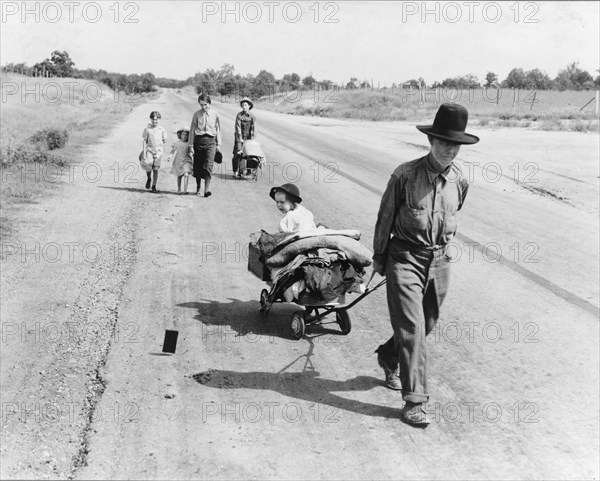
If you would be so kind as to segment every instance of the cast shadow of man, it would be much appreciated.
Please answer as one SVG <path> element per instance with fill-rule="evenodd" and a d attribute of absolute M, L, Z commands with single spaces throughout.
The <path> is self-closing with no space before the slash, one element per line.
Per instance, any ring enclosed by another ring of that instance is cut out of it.
<path fill-rule="evenodd" d="M 207 337 L 212 335 L 225 336 L 255 336 L 276 337 L 286 339 L 292 339 L 290 326 L 293 313 L 303 309 L 299 306 L 281 303 L 277 303 L 266 316 L 259 312 L 260 304 L 257 300 L 245 301 L 233 298 L 225 298 L 228 302 L 205 299 L 177 304 L 178 307 L 197 309 L 197 313 L 192 318 L 203 323 Z M 325 325 L 313 324 L 306 327 L 307 334 L 326 334 L 341 335 L 339 329 L 330 329 Z M 335 320 L 335 315 L 331 315 L 323 321 Z"/>
<path fill-rule="evenodd" d="M 239 372 L 224 370 L 210 369 L 206 371 L 197 373 L 192 376 L 198 383 L 208 387 L 220 389 L 256 389 L 262 391 L 273 391 L 285 396 L 332 407 L 334 411 L 327 409 L 323 411 L 324 415 L 329 415 L 331 420 L 336 419 L 334 410 L 344 410 L 363 415 L 393 419 L 400 419 L 399 409 L 365 402 L 344 397 L 338 393 L 370 390 L 381 385 L 379 380 L 370 376 L 358 376 L 344 381 L 340 381 L 321 378 L 318 371 L 310 370 L 302 372 L 284 373 L 262 372 Z"/>
<path fill-rule="evenodd" d="M 340 409 L 365 415 L 395 419 L 399 418 L 399 410 L 389 407 L 364 402 L 344 397 L 336 393 L 343 392 L 366 391 L 383 384 L 379 379 L 369 376 L 357 376 L 352 379 L 340 381 L 321 378 L 319 372 L 315 370 L 312 361 L 312 357 L 314 353 L 316 335 L 305 339 L 309 345 L 307 353 L 298 357 L 277 372 L 241 372 L 213 369 L 198 373 L 191 376 L 200 384 L 210 387 L 222 389 L 255 389 L 263 391 L 273 391 L 285 396 L 333 407 L 336 411 Z M 285 372 L 292 366 L 305 358 L 302 372 Z"/>

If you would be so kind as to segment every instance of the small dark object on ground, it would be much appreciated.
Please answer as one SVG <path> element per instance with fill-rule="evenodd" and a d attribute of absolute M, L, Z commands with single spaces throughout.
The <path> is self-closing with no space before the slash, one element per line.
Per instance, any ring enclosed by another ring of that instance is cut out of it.
<path fill-rule="evenodd" d="M 170 330 L 165 330 L 165 336 L 163 345 L 162 352 L 175 353 L 178 336 L 178 331 Z"/>

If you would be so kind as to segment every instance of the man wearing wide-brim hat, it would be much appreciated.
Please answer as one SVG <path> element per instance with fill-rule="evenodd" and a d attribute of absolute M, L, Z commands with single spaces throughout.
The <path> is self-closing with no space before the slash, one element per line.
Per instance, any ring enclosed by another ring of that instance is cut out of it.
<path fill-rule="evenodd" d="M 253 108 L 253 102 L 247 97 L 245 97 L 240 100 L 240 106 L 242 107 L 242 111 L 237 114 L 235 122 L 234 142 L 232 164 L 234 175 L 238 176 L 238 171 L 241 158 L 241 153 L 244 141 L 252 139 L 255 137 L 255 130 L 256 116 L 249 111 Z"/>
<path fill-rule="evenodd" d="M 385 372 L 387 387 L 401 391 L 405 404 L 401 412 L 402 419 L 411 425 L 426 426 L 430 422 L 424 408 L 429 398 L 426 375 L 426 349 L 425 338 L 434 328 L 449 285 L 450 258 L 446 255 L 444 247 L 453 239 L 457 229 L 456 213 L 462 208 L 468 189 L 468 182 L 457 165 L 453 162 L 462 144 L 476 144 L 480 138 L 465 132 L 468 119 L 467 109 L 460 105 L 449 103 L 440 106 L 432 125 L 420 125 L 416 128 L 426 134 L 431 147 L 426 156 L 400 165 L 392 174 L 382 198 L 375 229 L 373 265 L 375 272 L 387 277 L 387 298 L 393 332 L 393 336 L 376 350 L 378 362 Z"/>

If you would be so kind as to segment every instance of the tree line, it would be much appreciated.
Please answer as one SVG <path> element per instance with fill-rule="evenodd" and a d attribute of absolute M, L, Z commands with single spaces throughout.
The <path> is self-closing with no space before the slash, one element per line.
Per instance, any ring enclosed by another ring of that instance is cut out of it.
<path fill-rule="evenodd" d="M 179 88 L 185 85 L 185 81 L 156 78 L 153 73 L 133 74 L 126 74 L 110 72 L 102 69 L 77 69 L 74 62 L 66 51 L 54 50 L 50 57 L 30 67 L 25 63 L 10 63 L 2 67 L 3 72 L 15 72 L 36 77 L 65 77 L 95 80 L 108 85 L 111 89 L 129 94 L 151 92 L 157 90 L 157 86 Z"/>
<path fill-rule="evenodd" d="M 536 68 L 526 71 L 521 68 L 513 68 L 504 80 L 499 81 L 497 74 L 493 72 L 488 72 L 483 83 L 480 83 L 476 77 L 472 75 L 468 75 L 460 77 L 447 79 L 440 83 L 434 83 L 433 88 L 438 86 L 445 87 L 472 88 L 483 87 L 487 88 L 494 87 L 536 90 L 584 90 L 597 89 L 600 85 L 600 74 L 594 79 L 590 73 L 578 67 L 578 62 L 572 62 L 558 72 L 558 74 L 553 80 L 544 72 Z"/>
<path fill-rule="evenodd" d="M 25 75 L 49 77 L 66 77 L 92 79 L 106 84 L 112 89 L 129 93 L 143 93 L 155 91 L 157 87 L 172 88 L 181 88 L 188 85 L 194 86 L 198 93 L 203 92 L 225 96 L 236 94 L 256 98 L 281 92 L 318 89 L 327 90 L 332 88 L 359 89 L 375 89 L 374 82 L 353 77 L 344 85 L 338 85 L 329 80 L 317 80 L 311 74 L 302 77 L 296 73 L 285 74 L 281 79 L 277 79 L 271 72 L 262 69 L 256 76 L 236 74 L 233 64 L 225 63 L 218 69 L 209 68 L 183 80 L 158 77 L 151 73 L 135 74 L 124 74 L 92 69 L 77 69 L 68 52 L 55 50 L 50 57 L 29 67 L 24 63 L 10 63 L 1 68 L 6 72 L 18 72 Z M 478 88 L 511 88 L 535 90 L 581 90 L 598 89 L 600 85 L 600 74 L 595 78 L 588 72 L 578 67 L 578 62 L 572 62 L 559 72 L 553 80 L 544 72 L 536 68 L 526 71 L 521 68 L 513 68 L 504 80 L 500 81 L 496 73 L 489 71 L 481 82 L 473 73 L 427 84 L 422 77 L 392 84 L 391 88 L 403 87 L 412 89 L 435 88 L 469 89 Z"/>

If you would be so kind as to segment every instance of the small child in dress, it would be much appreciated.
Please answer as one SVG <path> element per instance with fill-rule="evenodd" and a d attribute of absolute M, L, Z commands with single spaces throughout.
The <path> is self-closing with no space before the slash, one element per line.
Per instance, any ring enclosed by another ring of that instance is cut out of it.
<path fill-rule="evenodd" d="M 172 148 L 167 160 L 169 163 L 172 159 L 173 161 L 172 167 L 170 173 L 177 176 L 177 186 L 179 194 L 188 194 L 188 188 L 189 176 L 193 171 L 193 161 L 189 151 L 188 141 L 189 135 L 189 129 L 183 128 L 177 131 L 177 136 L 179 140 L 173 144 Z M 183 193 L 181 188 L 182 178 L 183 180 Z"/>
<path fill-rule="evenodd" d="M 167 135 L 165 129 L 158 125 L 161 115 L 158 111 L 152 111 L 150 115 L 151 122 L 144 130 L 142 135 L 143 139 L 143 146 L 142 153 L 140 157 L 140 163 L 142 167 L 147 173 L 146 189 L 150 189 L 152 182 L 152 192 L 157 192 L 156 187 L 159 171 L 163 153 L 163 147 L 167 139 Z"/>

